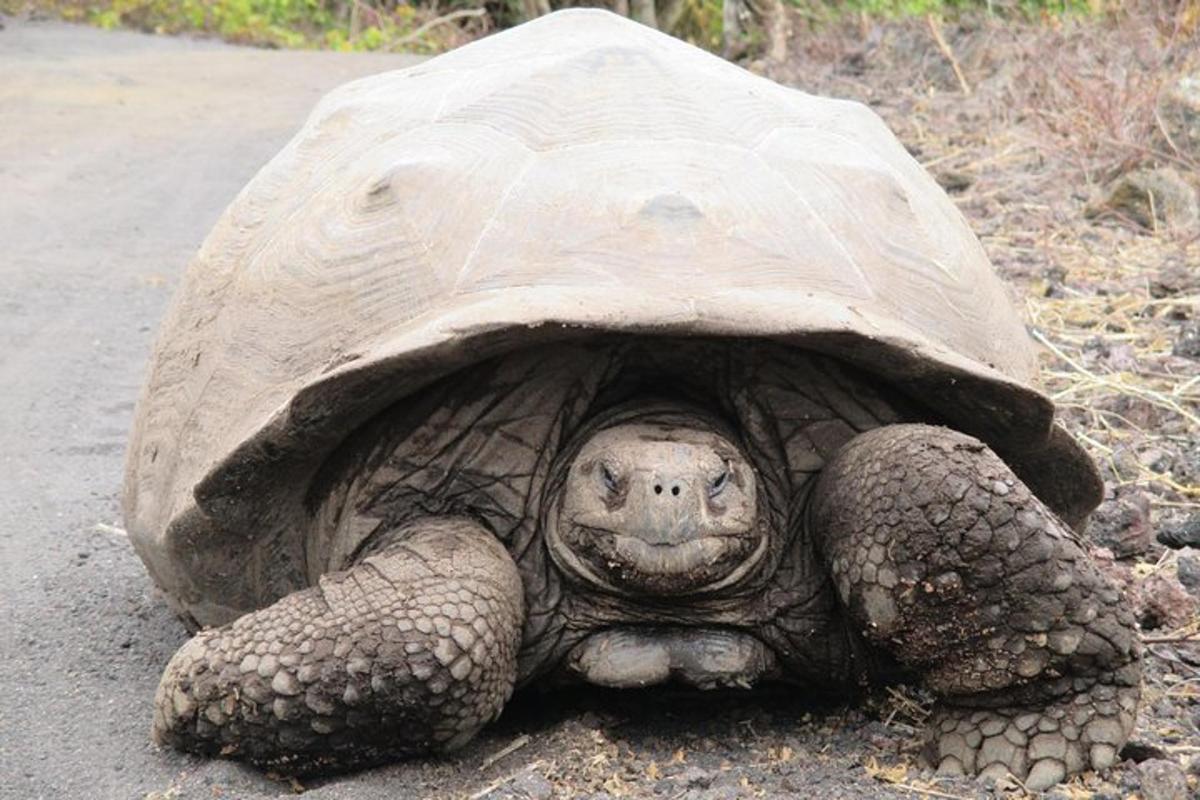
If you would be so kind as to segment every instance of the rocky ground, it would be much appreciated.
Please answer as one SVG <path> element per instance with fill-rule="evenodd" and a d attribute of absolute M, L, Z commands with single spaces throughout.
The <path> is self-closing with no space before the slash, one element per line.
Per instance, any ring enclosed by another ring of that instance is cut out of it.
<path fill-rule="evenodd" d="M 984 18 L 945 27 L 928 19 L 886 24 L 865 20 L 845 23 L 834 35 L 815 35 L 799 20 L 793 60 L 768 71 L 778 79 L 815 92 L 856 98 L 874 107 L 956 201 L 1029 316 L 1031 334 L 1042 346 L 1043 378 L 1067 426 L 1091 450 L 1106 479 L 1107 497 L 1087 531 L 1094 552 L 1134 605 L 1145 635 L 1148 673 L 1145 710 L 1125 764 L 1106 777 L 1086 776 L 1061 789 L 1075 798 L 1139 790 L 1142 797 L 1167 797 L 1155 788 L 1158 773 L 1171 773 L 1178 784 L 1189 769 L 1192 792 L 1200 766 L 1200 429 L 1200 227 L 1196 206 L 1200 177 L 1200 58 L 1194 18 L 1147 7 L 1105 23 L 1074 21 L 1035 25 L 996 24 Z"/>
<path fill-rule="evenodd" d="M 713 695 L 580 692 L 520 695 L 500 722 L 459 755 L 307 783 L 156 749 L 147 739 L 152 693 L 163 663 L 185 638 L 122 537 L 116 506 L 124 438 L 153 329 L 184 263 L 229 197 L 284 140 L 319 93 L 350 76 L 396 67 L 398 59 L 279 53 L 9 20 L 0 37 L 0 150 L 12 156 L 0 165 L 0 309 L 0 446 L 6 471 L 0 501 L 0 798 L 264 798 L 304 791 L 314 798 L 528 798 L 985 797 L 1022 795 L 1020 785 L 939 779 L 916 758 L 929 699 L 914 688 L 892 689 L 855 708 L 821 706 L 787 693 Z M 1029 315 L 1032 333 L 1042 344 L 1047 388 L 1103 468 L 1110 494 L 1091 527 L 1091 541 L 1137 609 L 1146 636 L 1148 685 L 1139 728 L 1120 765 L 1103 775 L 1087 774 L 1048 793 L 1057 798 L 1184 798 L 1200 789 L 1200 549 L 1200 232 L 1195 213 L 1200 107 L 1185 76 L 1197 74 L 1194 21 L 1148 12 L 1112 23 L 932 26 L 925 21 L 848 23 L 815 33 L 796 16 L 792 60 L 765 71 L 802 89 L 863 100 L 877 109 L 955 198 Z"/>

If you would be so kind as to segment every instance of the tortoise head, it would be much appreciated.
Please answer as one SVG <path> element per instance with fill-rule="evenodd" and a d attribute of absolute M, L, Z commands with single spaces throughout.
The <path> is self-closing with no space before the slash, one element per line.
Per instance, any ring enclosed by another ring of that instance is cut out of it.
<path fill-rule="evenodd" d="M 639 594 L 668 595 L 706 592 L 733 584 L 759 560 L 766 548 L 765 529 L 758 512 L 757 479 L 754 468 L 730 438 L 708 427 L 632 421 L 601 429 L 587 437 L 570 464 L 557 506 L 557 517 L 548 528 L 548 543 L 554 560 L 581 579 L 607 589 Z"/>

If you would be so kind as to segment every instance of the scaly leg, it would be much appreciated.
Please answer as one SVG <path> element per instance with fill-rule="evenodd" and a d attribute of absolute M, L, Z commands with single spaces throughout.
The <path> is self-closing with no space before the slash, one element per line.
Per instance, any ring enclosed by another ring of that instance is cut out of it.
<path fill-rule="evenodd" d="M 297 774 L 359 767 L 425 752 L 452 749 L 470 739 L 484 724 L 498 716 L 513 689 L 523 616 L 521 583 L 511 557 L 489 531 L 463 518 L 427 518 L 406 526 L 387 539 L 390 543 L 345 571 L 328 574 L 316 586 L 293 593 L 224 627 L 201 632 L 177 651 L 165 671 L 157 693 L 153 735 L 158 742 L 195 752 L 228 755 Z"/>
<path fill-rule="evenodd" d="M 1119 594 L 1085 554 L 1073 531 L 1038 501 L 1004 463 L 981 442 L 951 430 L 923 425 L 894 425 L 864 433 L 847 444 L 825 468 L 814 493 L 810 525 L 821 541 L 842 602 L 869 642 L 890 652 L 901 664 L 919 674 L 941 698 L 929 728 L 928 754 L 942 772 L 1016 775 L 1031 789 L 1043 789 L 1078 771 L 1110 766 L 1133 728 L 1140 689 L 1140 650 L 1133 616 Z"/>

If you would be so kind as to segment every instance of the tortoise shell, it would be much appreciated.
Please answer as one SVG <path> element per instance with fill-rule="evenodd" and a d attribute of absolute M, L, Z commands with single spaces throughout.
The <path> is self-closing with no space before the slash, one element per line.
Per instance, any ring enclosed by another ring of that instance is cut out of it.
<path fill-rule="evenodd" d="M 606 12 L 569 9 L 417 65 L 349 83 L 326 96 L 291 142 L 259 172 L 225 212 L 190 265 L 162 329 L 137 413 L 128 458 L 124 504 L 131 539 L 156 580 L 195 623 L 221 622 L 286 590 L 297 574 L 304 491 L 328 454 L 363 422 L 441 376 L 516 349 L 603 333 L 768 339 L 842 359 L 918 398 L 953 425 L 1009 452 L 1043 452 L 1042 462 L 1064 459 L 1082 476 L 1090 463 L 1053 425 L 1053 404 L 1036 388 L 1033 346 L 976 237 L 946 195 L 868 107 L 785 88 L 675 39 Z M 1081 480 L 1082 505 L 1094 504 L 1095 481 Z"/>

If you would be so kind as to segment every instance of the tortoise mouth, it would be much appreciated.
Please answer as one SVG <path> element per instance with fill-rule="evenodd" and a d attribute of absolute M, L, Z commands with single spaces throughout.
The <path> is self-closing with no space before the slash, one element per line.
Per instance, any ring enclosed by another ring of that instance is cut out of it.
<path fill-rule="evenodd" d="M 766 538 L 757 527 L 741 533 L 700 533 L 679 543 L 656 543 L 625 533 L 574 523 L 561 532 L 553 531 L 551 537 L 552 552 L 576 573 L 593 582 L 612 588 L 621 588 L 653 594 L 686 594 L 713 590 L 736 581 L 756 564 L 765 550 Z"/>

